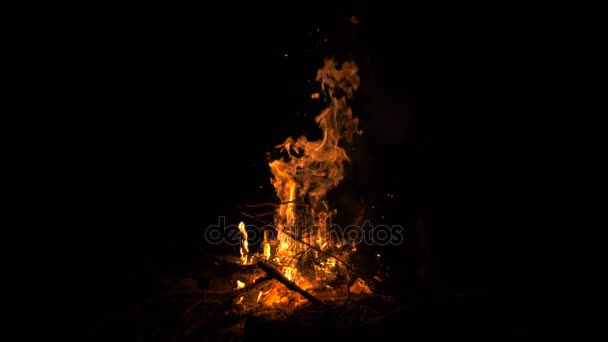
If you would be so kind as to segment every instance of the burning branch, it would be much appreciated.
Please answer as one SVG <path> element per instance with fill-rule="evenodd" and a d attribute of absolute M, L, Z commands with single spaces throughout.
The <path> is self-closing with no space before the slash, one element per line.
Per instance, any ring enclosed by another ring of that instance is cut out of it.
<path fill-rule="evenodd" d="M 284 285 L 289 289 L 298 293 L 305 297 L 307 300 L 315 304 L 324 305 L 321 301 L 289 280 L 273 267 L 269 265 L 265 262 L 260 260 L 257 265 L 268 274 L 268 276 L 278 281 Z"/>

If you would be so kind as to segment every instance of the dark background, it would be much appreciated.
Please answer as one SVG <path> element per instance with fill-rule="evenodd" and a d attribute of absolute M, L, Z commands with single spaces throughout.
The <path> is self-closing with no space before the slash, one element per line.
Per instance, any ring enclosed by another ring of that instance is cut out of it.
<path fill-rule="evenodd" d="M 334 195 L 340 207 L 365 201 L 373 221 L 406 226 L 406 247 L 386 251 L 397 283 L 440 302 L 449 295 L 465 298 L 453 316 L 483 317 L 482 326 L 509 335 L 551 330 L 560 321 L 562 332 L 576 332 L 578 327 L 571 318 L 593 297 L 585 289 L 589 252 L 579 246 L 586 231 L 593 226 L 595 179 L 597 133 L 587 131 L 586 121 L 594 111 L 572 86 L 589 66 L 568 57 L 596 43 L 592 36 L 579 36 L 572 28 L 577 16 L 564 8 L 518 8 L 456 5 L 432 8 L 412 2 L 392 5 L 370 2 L 331 4 L 308 2 L 288 5 L 228 4 L 224 7 L 143 4 L 125 6 L 51 6 L 35 10 L 45 24 L 29 27 L 37 49 L 32 59 L 40 71 L 42 96 L 35 101 L 43 106 L 31 126 L 36 234 L 29 249 L 37 255 L 33 286 L 44 288 L 48 302 L 41 310 L 54 319 L 49 331 L 62 334 L 86 331 L 100 318 L 120 311 L 149 294 L 148 280 L 163 272 L 164 265 L 185 263 L 204 249 L 202 230 L 223 215 L 232 223 L 240 221 L 239 205 L 273 200 L 265 154 L 288 136 L 318 134 L 312 120 L 322 106 L 309 98 L 317 89 L 313 78 L 325 57 L 353 58 L 361 69 L 361 88 L 353 105 L 364 133 L 355 143 L 352 163 L 343 188 Z M 432 274 L 420 286 L 415 279 L 416 260 L 430 261 Z M 442 320 L 430 313 L 425 327 L 440 329 Z M 348 19 L 355 14 L 358 26 Z M 420 258 L 420 249 L 431 254 Z"/>

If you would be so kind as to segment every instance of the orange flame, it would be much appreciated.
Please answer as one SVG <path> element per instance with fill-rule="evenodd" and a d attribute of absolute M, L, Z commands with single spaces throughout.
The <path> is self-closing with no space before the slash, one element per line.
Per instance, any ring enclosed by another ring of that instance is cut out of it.
<path fill-rule="evenodd" d="M 277 147 L 287 154 L 285 158 L 272 161 L 269 165 L 272 175 L 271 181 L 281 202 L 275 217 L 278 244 L 274 260 L 284 267 L 283 272 L 287 278 L 301 285 L 308 282 L 298 274 L 300 270 L 297 266 L 297 258 L 310 247 L 301 243 L 304 238 L 309 245 L 314 245 L 321 250 L 328 246 L 327 222 L 335 212 L 330 210 L 324 198 L 328 191 L 337 186 L 344 176 L 344 165 L 349 159 L 343 145 L 351 142 L 354 134 L 362 134 L 358 129 L 358 119 L 354 118 L 347 101 L 352 97 L 359 85 L 358 68 L 354 62 L 346 62 L 339 68 L 333 60 L 326 60 L 324 66 L 318 70 L 316 80 L 320 82 L 322 91 L 328 95 L 329 105 L 315 119 L 324 135 L 320 141 L 310 141 L 303 135 L 296 140 L 291 137 Z M 326 273 L 336 265 L 335 261 L 315 266 L 315 272 Z M 298 221 L 306 221 L 308 233 L 303 234 Z M 300 206 L 306 207 L 305 211 L 297 211 Z M 263 251 L 266 256 L 266 243 Z"/>

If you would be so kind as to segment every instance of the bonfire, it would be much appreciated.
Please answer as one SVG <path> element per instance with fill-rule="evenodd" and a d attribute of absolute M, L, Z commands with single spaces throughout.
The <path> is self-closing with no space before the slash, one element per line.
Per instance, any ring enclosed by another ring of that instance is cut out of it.
<path fill-rule="evenodd" d="M 330 223 L 336 212 L 326 200 L 327 193 L 338 186 L 344 177 L 346 163 L 350 162 L 347 150 L 355 135 L 362 134 L 358 120 L 353 114 L 350 103 L 359 86 L 358 68 L 354 62 L 345 62 L 339 65 L 333 60 L 327 60 L 317 73 L 316 79 L 320 84 L 320 91 L 312 97 L 326 101 L 327 106 L 314 118 L 323 135 L 319 140 L 310 141 L 304 135 L 296 139 L 290 137 L 276 147 L 280 157 L 269 162 L 270 178 L 278 201 L 247 206 L 250 210 L 243 213 L 245 220 L 237 225 L 240 238 L 240 254 L 238 258 L 214 257 L 216 267 L 231 268 L 230 277 L 233 287 L 228 291 L 211 291 L 187 310 L 182 319 L 186 330 L 201 326 L 200 316 L 193 314 L 206 305 L 215 305 L 215 309 L 223 307 L 224 319 L 221 323 L 225 333 L 242 333 L 247 320 L 252 317 L 271 321 L 298 318 L 305 321 L 320 315 L 359 321 L 367 319 L 358 312 L 364 304 L 374 300 L 374 307 L 366 312 L 377 310 L 374 315 L 379 315 L 390 306 L 390 297 L 377 291 L 382 280 L 379 276 L 361 275 L 349 259 L 357 250 L 357 245 L 348 240 Z M 250 243 L 251 227 L 255 227 L 258 236 L 263 237 L 254 249 Z M 269 208 L 273 217 L 267 220 Z M 264 214 L 256 214 L 261 208 Z M 377 305 L 380 301 L 387 305 Z"/>

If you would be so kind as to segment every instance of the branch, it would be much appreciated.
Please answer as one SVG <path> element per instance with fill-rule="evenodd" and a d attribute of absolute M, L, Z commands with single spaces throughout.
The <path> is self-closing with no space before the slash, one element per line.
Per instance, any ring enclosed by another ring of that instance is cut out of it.
<path fill-rule="evenodd" d="M 260 260 L 257 264 L 260 268 L 266 272 L 269 276 L 285 285 L 287 288 L 300 294 L 305 297 L 309 301 L 313 303 L 321 305 L 324 304 L 318 299 L 289 280 L 273 267 L 269 265 L 265 262 Z"/>
<path fill-rule="evenodd" d="M 240 214 L 248 218 L 250 218 L 259 222 L 265 225 L 269 226 L 273 226 L 273 223 L 267 220 L 266 220 L 254 215 L 246 213 L 247 212 L 240 212 Z"/>
<path fill-rule="evenodd" d="M 252 208 L 262 207 L 267 206 L 280 206 L 286 204 L 293 203 L 297 202 L 295 200 L 293 201 L 289 201 L 277 203 L 268 202 L 256 204 L 245 204 L 245 206 Z"/>

